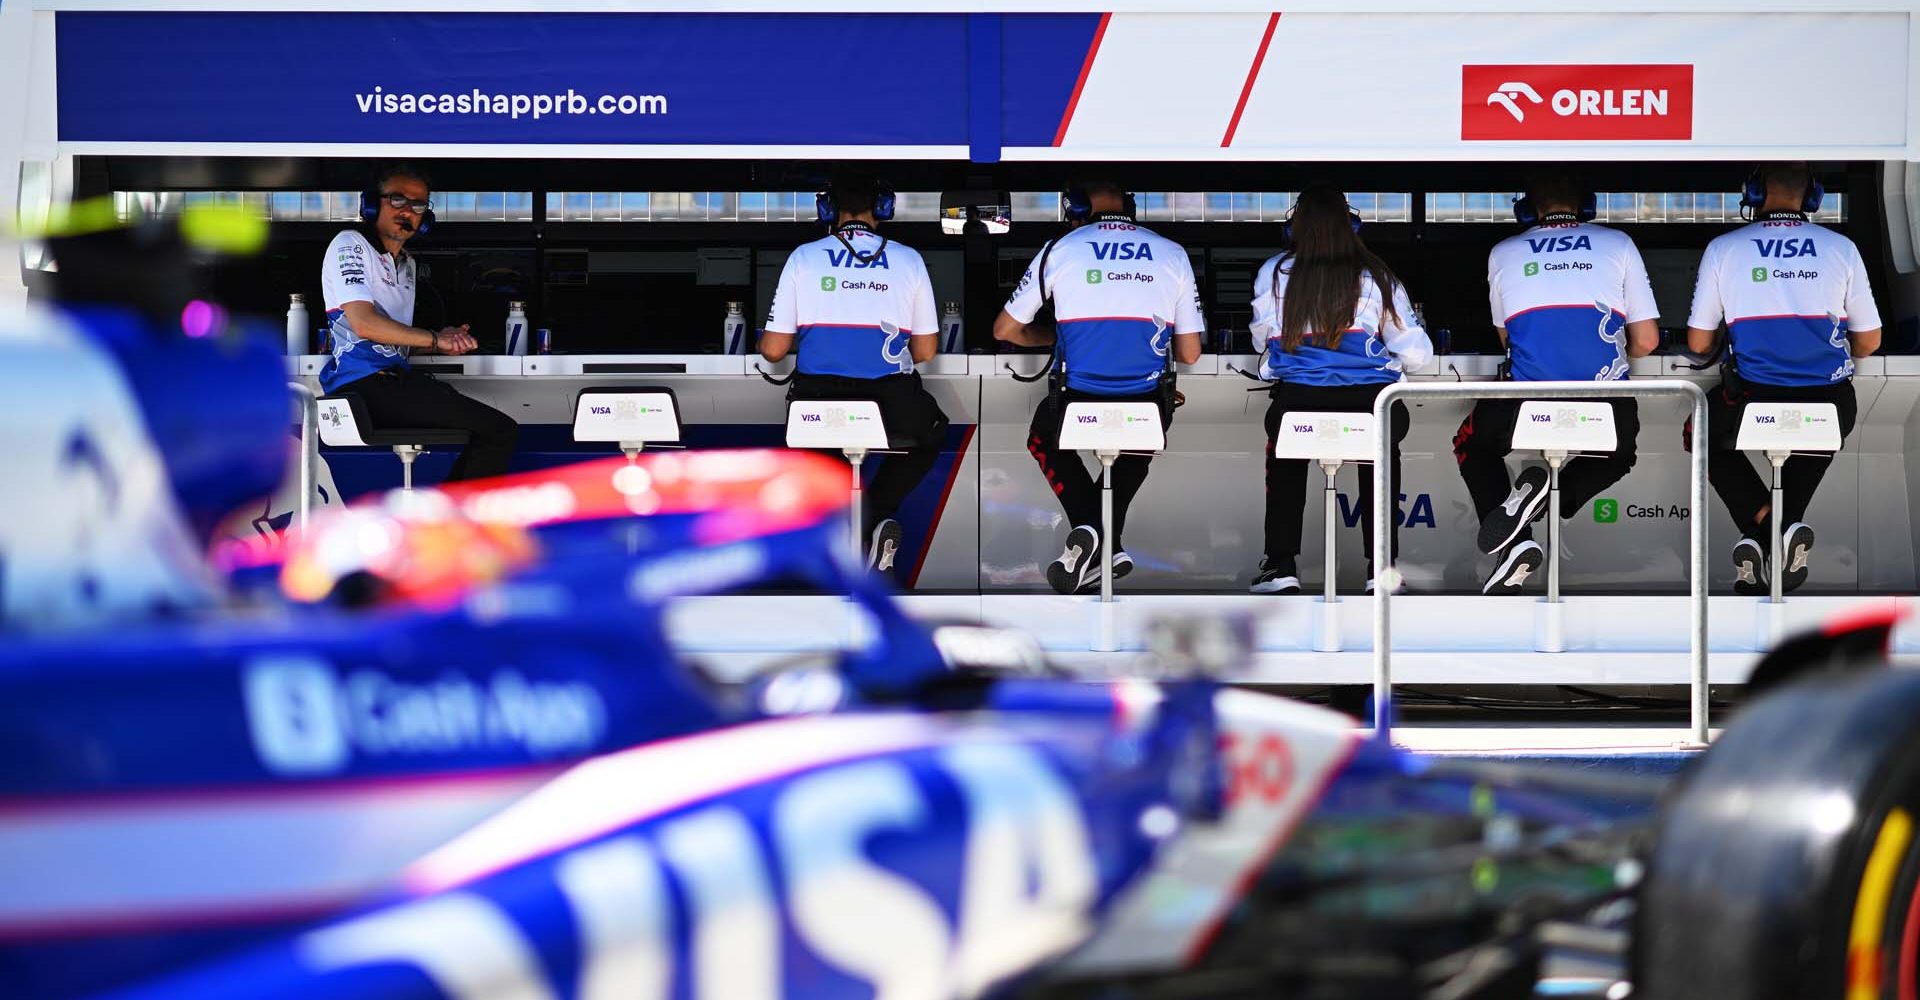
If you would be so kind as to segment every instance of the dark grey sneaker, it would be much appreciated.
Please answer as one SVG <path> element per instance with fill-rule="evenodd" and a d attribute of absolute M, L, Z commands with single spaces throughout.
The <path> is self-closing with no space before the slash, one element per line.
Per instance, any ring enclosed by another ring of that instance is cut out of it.
<path fill-rule="evenodd" d="M 1098 531 L 1088 526 L 1079 526 L 1070 530 L 1062 555 L 1048 566 L 1046 573 L 1049 584 L 1057 593 L 1070 595 L 1079 591 L 1098 565 Z"/>
<path fill-rule="evenodd" d="M 1548 498 L 1549 472 L 1543 466 L 1530 466 L 1522 471 L 1507 499 L 1493 509 L 1482 522 L 1477 541 L 1482 552 L 1496 553 L 1506 549 L 1536 520 L 1544 513 Z"/>
<path fill-rule="evenodd" d="M 1292 560 L 1271 561 L 1263 557 L 1258 571 L 1249 588 L 1251 594 L 1294 594 L 1302 591 L 1295 564 Z"/>
<path fill-rule="evenodd" d="M 1521 593 L 1530 577 L 1544 565 L 1545 557 L 1544 551 L 1538 543 L 1530 539 L 1517 544 L 1508 550 L 1494 571 L 1483 584 L 1482 593 L 1486 595 L 1509 595 Z"/>
<path fill-rule="evenodd" d="M 1122 548 L 1115 553 L 1112 559 L 1113 576 L 1116 581 L 1129 575 L 1134 568 L 1134 562 L 1129 554 Z"/>
<path fill-rule="evenodd" d="M 902 538 L 902 527 L 896 520 L 890 518 L 882 520 L 876 524 L 870 536 L 867 564 L 869 570 L 881 573 L 888 573 L 892 571 L 897 558 Z"/>
<path fill-rule="evenodd" d="M 1757 540 L 1742 537 L 1732 549 L 1732 561 L 1735 569 L 1733 587 L 1735 594 L 1746 596 L 1758 596 L 1770 593 L 1770 582 L 1764 550 Z"/>
<path fill-rule="evenodd" d="M 1782 586 L 1783 593 L 1795 591 L 1807 580 L 1811 550 L 1815 541 L 1815 534 L 1812 528 L 1804 522 L 1795 522 L 1787 528 L 1782 547 L 1785 553 Z"/>

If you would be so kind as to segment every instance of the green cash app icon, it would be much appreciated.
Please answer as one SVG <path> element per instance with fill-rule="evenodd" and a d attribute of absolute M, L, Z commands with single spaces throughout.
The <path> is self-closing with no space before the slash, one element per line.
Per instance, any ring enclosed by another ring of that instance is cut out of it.
<path fill-rule="evenodd" d="M 1768 272 L 1766 267 L 1754 267 L 1751 271 L 1751 277 L 1753 282 L 1765 282 L 1768 277 Z"/>
<path fill-rule="evenodd" d="M 1613 499 L 1602 498 L 1595 501 L 1593 511 L 1593 515 L 1595 523 L 1616 523 L 1619 518 L 1619 509 L 1618 502 Z"/>
<path fill-rule="evenodd" d="M 831 276 L 821 277 L 820 283 L 822 291 L 834 291 L 837 287 L 837 279 Z"/>
<path fill-rule="evenodd" d="M 1528 262 L 1524 265 L 1523 272 L 1524 276 L 1536 276 L 1540 270 L 1540 266 L 1538 262 Z"/>
<path fill-rule="evenodd" d="M 1102 280 L 1102 272 L 1098 269 L 1089 269 L 1086 273 L 1086 282 L 1089 284 L 1099 284 Z"/>

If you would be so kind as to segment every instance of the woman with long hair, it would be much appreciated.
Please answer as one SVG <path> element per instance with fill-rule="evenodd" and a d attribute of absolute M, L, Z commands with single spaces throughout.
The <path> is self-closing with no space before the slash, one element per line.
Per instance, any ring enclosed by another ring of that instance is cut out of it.
<path fill-rule="evenodd" d="M 1262 377 L 1275 382 L 1267 414 L 1265 554 L 1250 589 L 1255 593 L 1295 593 L 1301 589 L 1297 570 L 1309 461 L 1274 459 L 1273 446 L 1282 415 L 1290 411 L 1370 411 L 1379 392 L 1434 356 L 1431 342 L 1413 315 L 1406 291 L 1387 265 L 1359 237 L 1361 221 L 1340 191 L 1318 186 L 1300 192 L 1288 221 L 1289 249 L 1263 263 L 1254 281 L 1252 330 L 1256 344 L 1264 345 Z M 1369 560 L 1371 588 L 1373 466 L 1360 465 L 1360 522 Z M 1406 408 L 1400 405 L 1392 414 L 1393 463 L 1390 476 L 1397 496 L 1400 482 L 1399 444 L 1409 428 Z"/>

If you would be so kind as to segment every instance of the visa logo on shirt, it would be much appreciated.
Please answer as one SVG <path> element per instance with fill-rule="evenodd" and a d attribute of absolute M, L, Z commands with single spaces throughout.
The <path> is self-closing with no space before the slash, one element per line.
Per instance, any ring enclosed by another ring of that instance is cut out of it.
<path fill-rule="evenodd" d="M 1093 250 L 1096 260 L 1152 260 L 1151 245 L 1146 243 L 1100 243 L 1089 240 L 1088 244 Z"/>
<path fill-rule="evenodd" d="M 1528 237 L 1527 242 L 1532 253 L 1555 252 L 1574 250 L 1591 250 L 1590 236 L 1584 234 L 1576 236 L 1565 236 Z"/>
<path fill-rule="evenodd" d="M 1788 239 L 1752 239 L 1762 258 L 1791 258 L 1803 256 L 1818 256 L 1813 238 Z"/>
<path fill-rule="evenodd" d="M 886 255 L 884 250 L 864 259 L 847 249 L 834 250 L 828 249 L 825 251 L 829 259 L 829 266 L 837 268 L 846 267 L 857 269 L 875 268 L 889 269 Z"/>

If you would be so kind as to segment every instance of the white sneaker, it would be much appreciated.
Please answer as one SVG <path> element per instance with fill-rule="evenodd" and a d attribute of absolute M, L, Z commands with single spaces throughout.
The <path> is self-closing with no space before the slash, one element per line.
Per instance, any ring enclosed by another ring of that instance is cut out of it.
<path fill-rule="evenodd" d="M 1731 555 L 1734 568 L 1733 590 L 1736 594 L 1750 596 L 1764 595 L 1770 593 L 1770 582 L 1764 550 L 1756 540 L 1742 537 L 1734 546 Z"/>
<path fill-rule="evenodd" d="M 1508 550 L 1499 564 L 1483 585 L 1482 594 L 1519 594 L 1530 576 L 1540 569 L 1545 560 L 1544 549 L 1534 540 L 1526 540 Z"/>
<path fill-rule="evenodd" d="M 1785 553 L 1782 586 L 1783 593 L 1794 591 L 1807 580 L 1811 549 L 1816 541 L 1813 529 L 1804 522 L 1796 522 L 1788 526 L 1782 546 Z"/>
<path fill-rule="evenodd" d="M 1046 573 L 1049 584 L 1058 594 L 1077 594 L 1097 568 L 1099 541 L 1098 533 L 1093 527 L 1077 526 L 1069 532 L 1062 555 L 1048 566 Z"/>
<path fill-rule="evenodd" d="M 888 573 L 892 571 L 897 557 L 902 538 L 902 527 L 896 520 L 890 518 L 882 520 L 875 525 L 870 537 L 867 565 L 869 570 L 881 573 Z"/>

